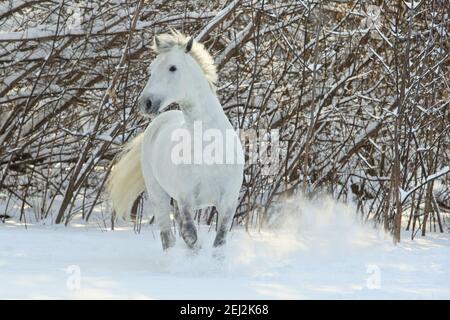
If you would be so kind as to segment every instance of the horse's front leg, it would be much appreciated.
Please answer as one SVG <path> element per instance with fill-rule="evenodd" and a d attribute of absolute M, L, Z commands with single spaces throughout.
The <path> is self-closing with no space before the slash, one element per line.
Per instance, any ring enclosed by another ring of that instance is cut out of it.
<path fill-rule="evenodd" d="M 228 232 L 231 227 L 235 211 L 235 207 L 233 205 L 232 207 L 228 207 L 218 208 L 218 223 L 216 236 L 214 242 L 214 247 L 218 247 L 224 245 L 226 241 L 226 237 Z"/>
<path fill-rule="evenodd" d="M 193 248 L 195 244 L 197 241 L 197 231 L 193 220 L 189 208 L 181 204 L 179 207 L 181 217 L 180 226 L 180 233 L 183 239 L 188 246 L 188 247 Z"/>

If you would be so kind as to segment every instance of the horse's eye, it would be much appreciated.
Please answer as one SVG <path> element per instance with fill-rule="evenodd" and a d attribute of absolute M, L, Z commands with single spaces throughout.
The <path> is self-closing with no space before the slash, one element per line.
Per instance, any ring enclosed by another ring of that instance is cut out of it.
<path fill-rule="evenodd" d="M 172 65 L 169 69 L 169 71 L 174 72 L 177 70 L 176 66 Z"/>

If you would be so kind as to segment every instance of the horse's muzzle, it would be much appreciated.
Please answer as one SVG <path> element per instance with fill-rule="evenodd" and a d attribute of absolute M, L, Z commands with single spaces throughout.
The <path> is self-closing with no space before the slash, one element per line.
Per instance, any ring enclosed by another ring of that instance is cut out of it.
<path fill-rule="evenodd" d="M 142 114 L 147 115 L 154 114 L 158 112 L 161 102 L 157 100 L 155 101 L 151 99 L 147 98 L 140 98 L 139 101 L 139 108 Z"/>

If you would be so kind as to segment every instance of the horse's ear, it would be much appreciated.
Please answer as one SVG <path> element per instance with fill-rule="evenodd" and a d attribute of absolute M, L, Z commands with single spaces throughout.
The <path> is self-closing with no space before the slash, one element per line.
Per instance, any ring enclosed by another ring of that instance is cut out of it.
<path fill-rule="evenodd" d="M 155 35 L 154 40 L 154 45 L 157 51 L 157 49 L 158 49 L 160 45 L 160 41 L 157 35 L 156 37 Z"/>
<path fill-rule="evenodd" d="M 191 51 L 193 43 L 193 39 L 194 40 L 192 36 L 187 43 L 186 45 L 185 52 L 187 53 Z"/>

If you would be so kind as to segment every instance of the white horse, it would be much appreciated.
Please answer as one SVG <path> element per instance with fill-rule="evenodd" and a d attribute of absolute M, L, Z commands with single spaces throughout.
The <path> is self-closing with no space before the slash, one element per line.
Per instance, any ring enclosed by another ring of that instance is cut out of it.
<path fill-rule="evenodd" d="M 219 246 L 225 243 L 225 239 L 233 219 L 243 178 L 244 157 L 239 138 L 225 114 L 215 92 L 216 70 L 212 58 L 203 45 L 173 30 L 170 34 L 165 34 L 155 37 L 153 48 L 158 54 L 150 67 L 151 75 L 139 99 L 140 110 L 145 114 L 160 112 L 173 103 L 179 104 L 181 110 L 168 111 L 160 114 L 154 119 L 143 133 L 128 144 L 112 171 L 108 187 L 116 215 L 122 217 L 128 214 L 135 199 L 143 192 L 146 187 L 161 234 L 162 245 L 164 250 L 174 245 L 175 237 L 172 231 L 170 215 L 171 211 L 170 200 L 175 199 L 180 213 L 178 219 L 180 234 L 188 246 L 193 248 L 197 240 L 197 233 L 191 213 L 195 210 L 214 205 L 218 212 L 218 223 L 214 246 Z M 211 141 L 203 147 L 205 140 Z"/>

